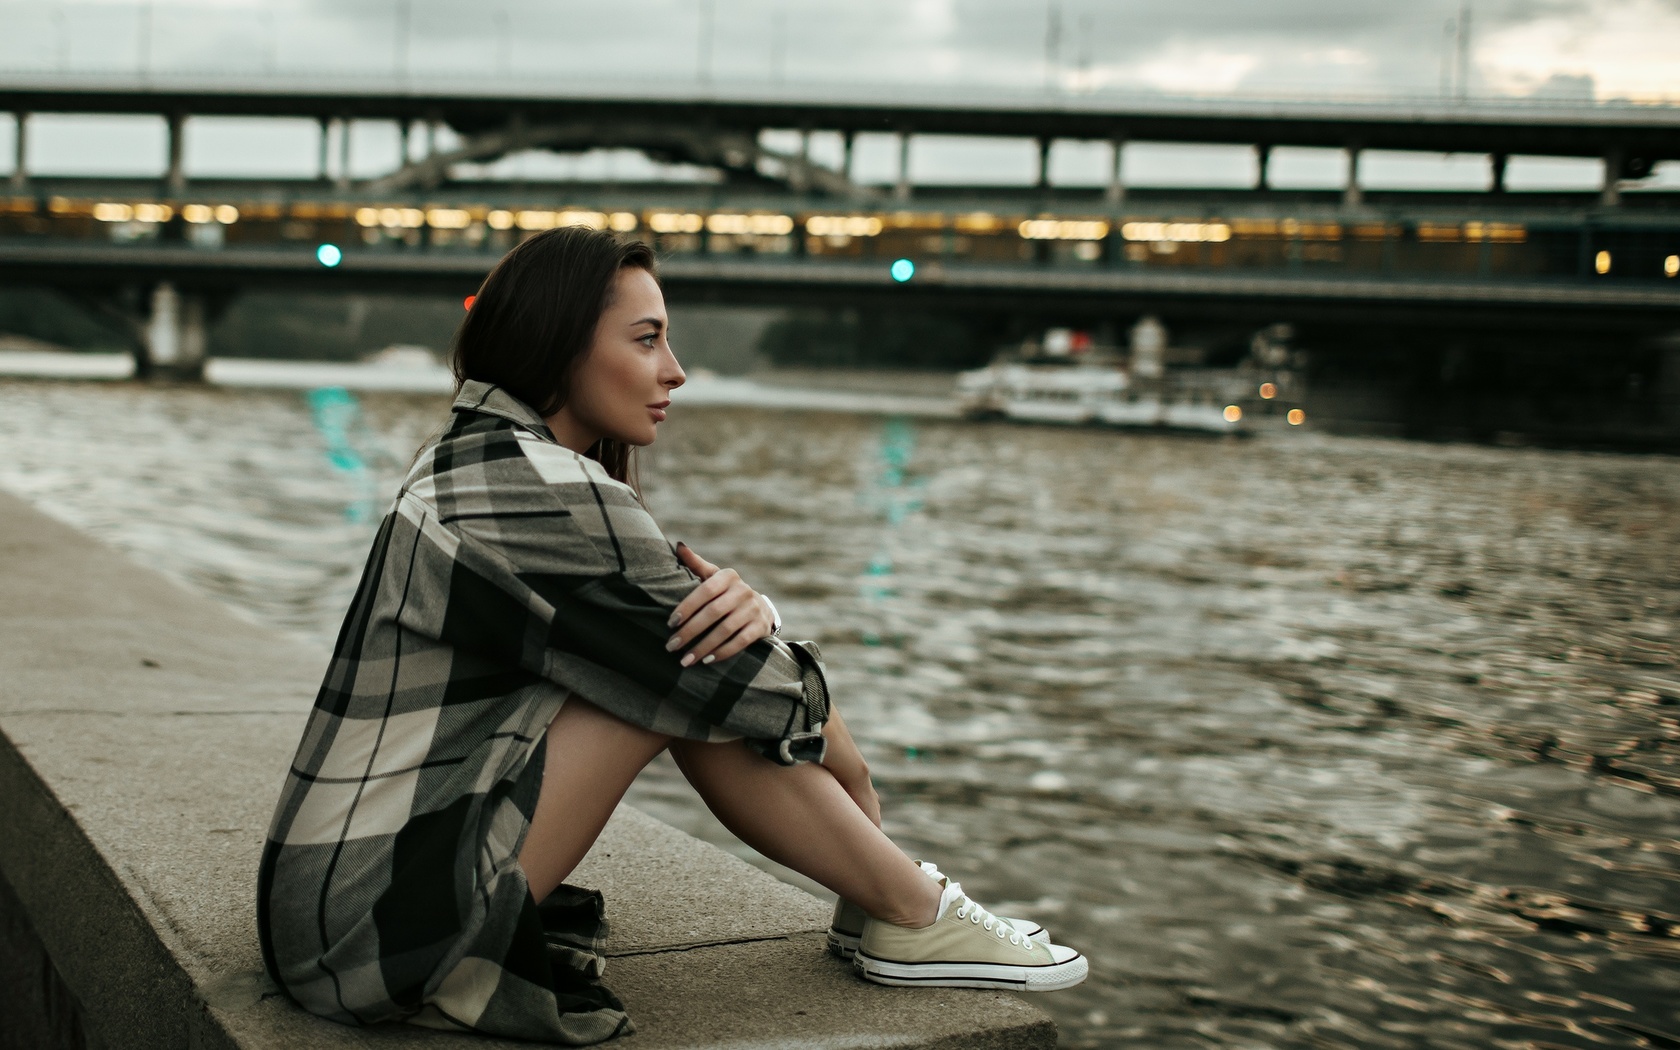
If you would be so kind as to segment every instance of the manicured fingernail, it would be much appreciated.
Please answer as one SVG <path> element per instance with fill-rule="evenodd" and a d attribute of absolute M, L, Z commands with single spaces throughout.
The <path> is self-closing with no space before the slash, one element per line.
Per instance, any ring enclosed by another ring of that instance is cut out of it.
<path fill-rule="evenodd" d="M 681 647 L 682 643 L 680 636 L 672 636 L 667 642 L 665 647 L 667 651 L 674 651 Z"/>
<path fill-rule="evenodd" d="M 682 657 L 680 661 L 680 666 L 687 667 L 693 663 L 695 658 L 694 654 L 690 653 Z"/>
<path fill-rule="evenodd" d="M 667 624 L 668 627 L 674 628 L 682 622 L 682 617 L 674 611 L 669 618 Z"/>
<path fill-rule="evenodd" d="M 716 658 L 715 655 L 708 654 L 701 661 L 702 664 L 708 665 L 714 662 Z"/>

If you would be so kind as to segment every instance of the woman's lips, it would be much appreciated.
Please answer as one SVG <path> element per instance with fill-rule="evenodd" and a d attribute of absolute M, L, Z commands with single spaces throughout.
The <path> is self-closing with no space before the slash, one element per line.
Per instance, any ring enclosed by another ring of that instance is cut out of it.
<path fill-rule="evenodd" d="M 655 422 L 665 421 L 667 414 L 665 410 L 671 402 L 666 401 L 648 406 L 654 418 Z"/>

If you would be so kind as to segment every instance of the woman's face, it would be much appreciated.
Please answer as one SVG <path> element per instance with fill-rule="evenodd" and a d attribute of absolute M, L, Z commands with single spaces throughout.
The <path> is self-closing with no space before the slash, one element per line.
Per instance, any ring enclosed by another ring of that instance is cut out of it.
<path fill-rule="evenodd" d="M 561 444 L 582 453 L 603 437 L 639 447 L 655 441 L 657 424 L 665 418 L 670 391 L 683 384 L 686 378 L 668 343 L 668 321 L 661 290 L 651 275 L 638 267 L 625 267 L 618 272 L 590 346 L 573 374 L 568 402 L 546 421 Z"/>

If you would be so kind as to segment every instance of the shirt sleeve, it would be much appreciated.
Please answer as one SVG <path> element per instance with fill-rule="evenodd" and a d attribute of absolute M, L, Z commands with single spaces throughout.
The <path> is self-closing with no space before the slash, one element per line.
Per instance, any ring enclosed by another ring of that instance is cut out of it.
<path fill-rule="evenodd" d="M 778 762 L 821 761 L 830 694 L 816 645 L 766 637 L 732 658 L 683 668 L 679 652 L 666 652 L 669 616 L 698 583 L 632 490 L 607 476 L 597 463 L 534 436 L 518 439 L 524 456 L 500 462 L 477 494 L 457 492 L 437 506 L 437 525 L 453 538 L 446 612 L 436 627 L 440 637 L 460 648 L 508 661 L 576 691 L 593 704 L 643 727 L 694 739 L 745 738 L 755 749 Z"/>

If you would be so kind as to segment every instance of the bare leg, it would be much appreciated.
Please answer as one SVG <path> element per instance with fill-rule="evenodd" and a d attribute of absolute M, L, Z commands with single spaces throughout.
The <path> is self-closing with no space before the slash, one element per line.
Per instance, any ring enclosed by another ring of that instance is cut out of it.
<path fill-rule="evenodd" d="M 587 853 L 635 776 L 671 741 L 669 737 L 630 724 L 575 696 L 570 697 L 548 727 L 542 784 L 535 812 L 518 858 L 535 900 L 541 901 L 565 879 Z"/>
<path fill-rule="evenodd" d="M 715 744 L 673 739 L 669 749 L 682 771 L 720 821 L 745 843 L 774 860 L 802 873 L 856 904 L 877 919 L 918 929 L 935 919 L 941 889 L 885 837 L 825 766 L 807 763 L 785 768 L 756 754 L 739 742 Z"/>

